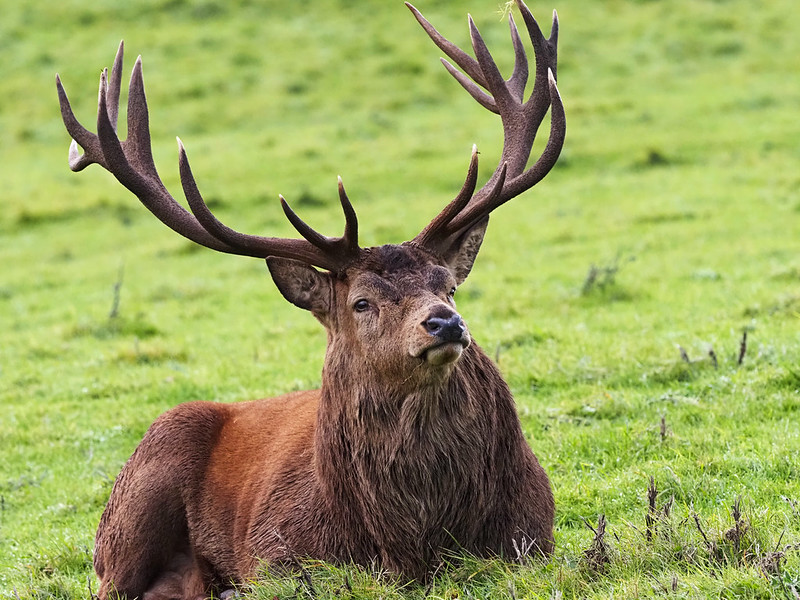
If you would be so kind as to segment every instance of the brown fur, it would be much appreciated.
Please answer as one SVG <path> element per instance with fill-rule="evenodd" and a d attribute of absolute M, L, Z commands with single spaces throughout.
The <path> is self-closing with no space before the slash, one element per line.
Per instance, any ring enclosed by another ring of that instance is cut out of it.
<path fill-rule="evenodd" d="M 457 283 L 451 269 L 426 252 L 407 244 L 370 249 L 363 260 L 338 276 L 315 271 L 308 266 L 288 265 L 317 275 L 291 276 L 270 265 L 280 289 L 294 302 L 298 294 L 309 300 L 330 335 L 321 388 L 253 402 L 229 404 L 198 402 L 183 404 L 162 415 L 153 425 L 118 477 L 97 532 L 95 566 L 101 580 L 100 599 L 115 590 L 122 595 L 157 600 L 200 597 L 230 581 L 242 581 L 254 574 L 260 560 L 278 563 L 303 555 L 337 562 L 378 563 L 387 569 L 414 578 L 423 578 L 446 550 L 515 557 L 516 548 L 534 546 L 544 554 L 552 550 L 554 505 L 548 479 L 524 438 L 509 389 L 490 360 L 476 344 L 470 343 L 458 357 L 442 365 L 431 365 L 425 355 L 413 355 L 437 341 L 422 325 L 427 315 L 454 312 L 449 290 Z M 352 310 L 355 299 L 368 298 L 372 315 Z M 460 257 L 471 263 L 477 248 Z"/>

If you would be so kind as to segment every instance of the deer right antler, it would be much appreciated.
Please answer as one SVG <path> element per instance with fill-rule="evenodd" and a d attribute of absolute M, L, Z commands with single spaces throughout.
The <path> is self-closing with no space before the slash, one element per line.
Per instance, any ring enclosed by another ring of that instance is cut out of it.
<path fill-rule="evenodd" d="M 554 11 L 550 38 L 544 37 L 538 24 L 522 0 L 516 0 L 533 46 L 536 64 L 534 86 L 529 99 L 524 101 L 524 92 L 528 77 L 528 60 L 513 17 L 509 14 L 509 23 L 515 54 L 515 66 L 510 78 L 505 81 L 471 17 L 469 23 L 472 44 L 476 59 L 470 56 L 445 38 L 410 4 L 406 4 L 431 39 L 464 73 L 442 58 L 444 66 L 478 103 L 501 117 L 504 134 L 503 150 L 498 167 L 485 185 L 474 194 L 477 177 L 477 151 L 474 147 L 466 182 L 458 196 L 412 241 L 436 253 L 443 254 L 469 229 L 484 219 L 496 208 L 537 184 L 554 167 L 564 143 L 566 128 L 564 109 L 556 84 L 558 20 Z M 526 169 L 536 134 L 549 108 L 551 112 L 550 136 L 543 152 L 534 165 Z"/>
<path fill-rule="evenodd" d="M 145 205 L 162 222 L 181 235 L 199 244 L 218 251 L 262 258 L 269 256 L 292 258 L 332 271 L 341 271 L 361 254 L 357 239 L 357 218 L 339 177 L 339 196 L 346 220 L 343 237 L 330 238 L 315 231 L 298 217 L 281 196 L 281 204 L 288 219 L 304 239 L 273 238 L 242 234 L 226 226 L 215 217 L 203 200 L 194 180 L 183 145 L 179 140 L 179 165 L 182 185 L 192 213 L 188 212 L 167 191 L 156 170 L 151 151 L 148 111 L 143 82 L 141 57 L 136 61 L 130 81 L 127 119 L 128 123 L 128 138 L 121 142 L 116 133 L 118 116 L 124 45 L 120 43 L 109 81 L 107 69 L 102 72 L 100 83 L 96 135 L 84 128 L 75 117 L 60 79 L 56 77 L 63 122 L 73 139 L 70 146 L 69 163 L 72 171 L 78 171 L 95 162 L 111 173 Z M 85 150 L 80 154 L 78 144 Z"/>

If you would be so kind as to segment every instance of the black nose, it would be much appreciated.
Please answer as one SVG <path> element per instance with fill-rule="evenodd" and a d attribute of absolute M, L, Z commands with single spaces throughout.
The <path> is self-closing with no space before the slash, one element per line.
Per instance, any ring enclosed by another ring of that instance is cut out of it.
<path fill-rule="evenodd" d="M 424 321 L 423 325 L 425 329 L 429 334 L 437 337 L 446 342 L 455 342 L 461 340 L 465 330 L 465 326 L 459 314 L 454 313 L 446 317 L 431 317 Z"/>

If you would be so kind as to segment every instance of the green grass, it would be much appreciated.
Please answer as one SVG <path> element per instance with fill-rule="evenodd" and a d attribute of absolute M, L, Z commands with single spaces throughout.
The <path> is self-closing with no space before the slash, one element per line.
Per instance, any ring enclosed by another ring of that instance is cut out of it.
<path fill-rule="evenodd" d="M 559 86 L 567 108 L 568 140 L 560 162 L 544 183 L 496 212 L 475 269 L 456 299 L 476 339 L 498 362 L 515 394 L 526 435 L 552 479 L 557 505 L 556 554 L 550 562 L 522 566 L 455 556 L 428 585 L 406 585 L 374 570 L 307 563 L 294 574 L 268 573 L 247 597 L 628 598 L 796 598 L 800 590 L 800 316 L 800 30 L 794 2 L 566 0 L 529 4 L 546 29 L 553 6 L 561 18 Z M 260 262 L 207 252 L 169 232 L 98 166 L 74 175 L 65 164 L 68 139 L 59 118 L 53 75 L 60 73 L 79 119 L 92 124 L 98 75 L 124 37 L 129 71 L 138 52 L 143 55 L 156 162 L 168 187 L 178 191 L 176 134 L 185 142 L 200 188 L 223 220 L 246 232 L 292 235 L 275 199 L 280 192 L 317 228 L 335 234 L 342 228 L 334 178 L 341 173 L 360 216 L 363 245 L 399 242 L 415 235 L 461 186 L 472 142 L 481 148 L 483 177 L 492 172 L 500 147 L 500 124 L 470 99 L 437 63 L 439 54 L 400 2 L 191 2 L 185 1 L 72 2 L 55 5 L 0 2 L 0 118 L 3 200 L 0 227 L 0 598 L 86 598 L 95 583 L 90 562 L 94 531 L 115 476 L 157 414 L 187 399 L 244 400 L 318 385 L 326 336 L 312 317 L 284 302 Z M 467 44 L 466 12 L 471 12 L 505 69 L 511 62 L 510 43 L 493 1 L 419 1 L 418 6 L 455 43 Z M 658 489 L 651 539 L 647 539 L 649 477 Z M 592 539 L 600 514 L 608 520 L 603 549 Z M 109 318 L 121 272 L 119 316 Z M 745 359 L 737 365 L 742 333 L 748 333 Z M 732 506 L 741 504 L 738 534 Z"/>

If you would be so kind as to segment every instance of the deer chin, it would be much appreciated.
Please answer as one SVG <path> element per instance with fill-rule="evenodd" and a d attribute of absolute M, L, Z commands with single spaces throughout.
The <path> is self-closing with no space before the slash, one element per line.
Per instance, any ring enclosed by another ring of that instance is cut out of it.
<path fill-rule="evenodd" d="M 468 342 L 462 340 L 454 342 L 445 342 L 422 349 L 416 356 L 424 361 L 429 365 L 436 367 L 448 365 L 456 362 L 460 357 L 463 351 L 467 347 Z"/>

